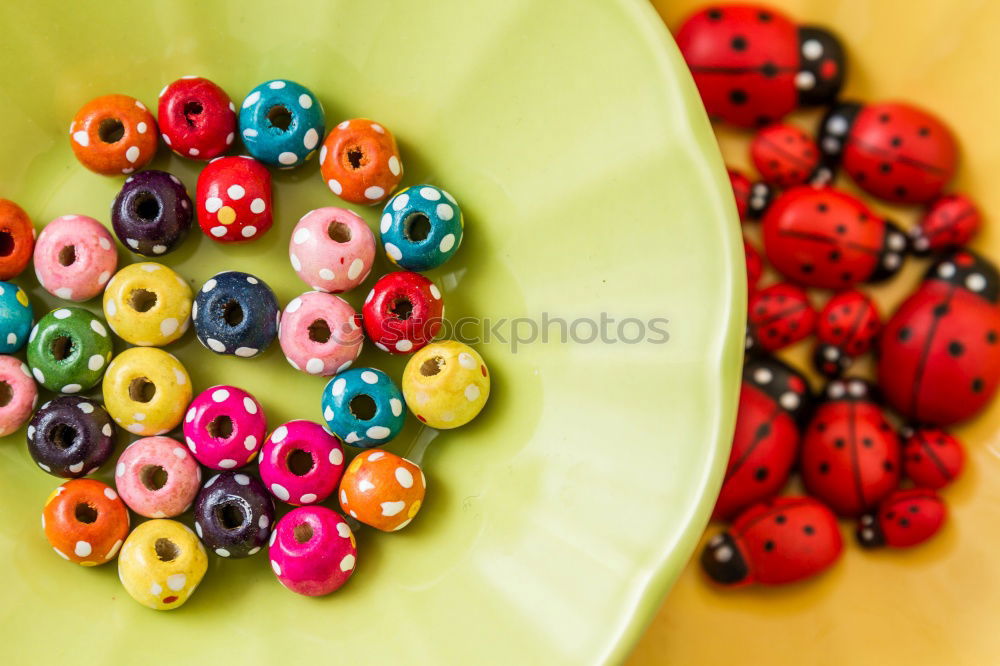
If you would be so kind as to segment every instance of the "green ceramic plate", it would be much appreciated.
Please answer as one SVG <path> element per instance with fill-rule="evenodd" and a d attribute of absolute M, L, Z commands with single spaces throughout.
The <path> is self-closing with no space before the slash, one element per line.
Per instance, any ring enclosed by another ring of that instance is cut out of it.
<path fill-rule="evenodd" d="M 492 367 L 494 395 L 482 416 L 464 429 L 436 434 L 411 425 L 389 448 L 423 458 L 431 492 L 418 520 L 402 534 L 359 534 L 359 567 L 349 586 L 324 599 L 299 598 L 276 583 L 263 556 L 242 561 L 212 559 L 204 583 L 186 607 L 161 614 L 135 604 L 120 587 L 113 564 L 87 571 L 55 557 L 39 530 L 39 510 L 56 481 L 31 464 L 20 433 L 0 442 L 0 557 L 6 578 L 0 604 L 0 651 L 6 662 L 190 663 L 188 659 L 299 663 L 308 658 L 340 663 L 580 663 L 619 658 L 624 655 L 691 551 L 709 512 L 726 457 L 738 383 L 745 290 L 738 229 L 718 151 L 688 75 L 660 20 L 641 0 L 437 0 L 433 2 L 272 2 L 70 3 L 54 0 L 0 5 L 0 195 L 20 202 L 39 226 L 61 214 L 83 213 L 108 222 L 108 206 L 122 180 L 87 173 L 71 156 L 66 130 L 76 108 L 93 96 L 117 91 L 136 96 L 153 108 L 162 85 L 191 72 L 217 80 L 237 101 L 258 81 L 290 77 L 312 88 L 324 102 L 329 123 L 364 114 L 392 128 L 400 140 L 408 184 L 430 181 L 456 193 L 466 212 L 466 244 L 446 268 L 430 274 L 444 289 L 449 318 L 492 318 L 614 318 L 604 337 L 613 336 L 620 320 L 666 318 L 667 344 L 558 341 L 560 323 L 551 324 L 549 340 L 512 346 L 494 336 L 476 345 Z M 265 239 L 243 247 L 221 247 L 197 232 L 165 261 L 196 285 L 222 269 L 250 270 L 272 284 L 283 304 L 305 289 L 287 264 L 287 239 L 296 220 L 310 208 L 340 204 L 322 185 L 315 163 L 296 172 L 275 174 L 276 226 Z M 257 360 L 219 358 L 200 348 L 190 332 L 170 349 L 186 363 L 197 389 L 232 382 L 258 395 L 273 426 L 292 418 L 320 419 L 319 394 L 324 381 L 292 371 L 276 346 Z M 193 193 L 199 165 L 162 152 L 152 166 L 177 173 Z M 57 304 L 26 274 L 20 278 L 40 314 Z M 402 365 L 371 349 L 362 358 L 399 376 Z M 592 336 L 590 323 L 572 329 L 581 341 Z M 640 324 L 628 321 L 622 333 L 634 341 Z M 349 296 L 357 306 L 370 285 Z M 360 212 L 374 225 L 377 210 Z"/>

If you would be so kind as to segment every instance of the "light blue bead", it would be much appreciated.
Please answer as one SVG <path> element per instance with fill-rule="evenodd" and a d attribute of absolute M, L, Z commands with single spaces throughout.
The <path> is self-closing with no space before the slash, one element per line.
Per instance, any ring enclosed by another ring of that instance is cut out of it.
<path fill-rule="evenodd" d="M 355 368 L 339 373 L 328 382 L 323 392 L 321 402 L 324 418 L 330 430 L 348 444 L 356 447 L 369 448 L 387 443 L 399 433 L 405 422 L 405 405 L 401 391 L 387 374 L 374 368 Z M 365 402 L 369 408 L 374 402 L 374 414 L 365 413 Z M 369 402 L 363 396 L 370 398 Z"/>
<path fill-rule="evenodd" d="M 17 351 L 25 345 L 32 327 L 33 315 L 33 310 L 26 294 L 17 285 L 7 282 L 0 282 L 0 353 L 9 354 Z"/>
<path fill-rule="evenodd" d="M 441 265 L 457 251 L 463 238 L 464 221 L 461 210 L 453 196 L 441 188 L 426 184 L 413 186 L 399 192 L 386 203 L 380 223 L 380 238 L 387 257 L 394 263 L 407 270 L 416 271 L 426 271 Z"/>
<path fill-rule="evenodd" d="M 293 168 L 310 159 L 323 140 L 325 131 L 323 110 L 319 101 L 311 91 L 296 82 L 281 79 L 265 82 L 255 87 L 244 100 L 240 109 L 239 122 L 241 137 L 249 153 L 258 160 L 266 164 L 283 168 Z"/>

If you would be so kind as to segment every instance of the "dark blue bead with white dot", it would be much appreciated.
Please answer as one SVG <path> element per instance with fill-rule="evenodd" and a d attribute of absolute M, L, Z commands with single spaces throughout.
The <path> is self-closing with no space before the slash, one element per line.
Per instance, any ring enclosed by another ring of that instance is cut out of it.
<path fill-rule="evenodd" d="M 262 280 L 252 275 L 237 271 L 227 271 L 214 276 L 205 283 L 196 295 L 192 310 L 192 317 L 197 337 L 205 347 L 219 354 L 233 355 L 246 358 L 256 356 L 265 350 L 276 337 L 280 311 L 277 299 L 270 287 Z"/>

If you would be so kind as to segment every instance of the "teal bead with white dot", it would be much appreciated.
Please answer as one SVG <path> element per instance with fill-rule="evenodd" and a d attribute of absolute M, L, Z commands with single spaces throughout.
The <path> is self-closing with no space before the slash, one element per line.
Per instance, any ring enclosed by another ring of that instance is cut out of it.
<path fill-rule="evenodd" d="M 0 354 L 10 354 L 22 348 L 26 342 L 32 326 L 33 310 L 26 293 L 17 285 L 7 282 L 0 282 Z"/>
<path fill-rule="evenodd" d="M 369 448 L 384 444 L 394 438 L 403 428 L 405 421 L 405 404 L 401 390 L 384 371 L 372 368 L 354 368 L 337 374 L 327 384 L 323 392 L 321 402 L 324 418 L 331 432 L 351 446 Z"/>
<path fill-rule="evenodd" d="M 239 127 L 243 142 L 251 156 L 265 164 L 287 169 L 299 166 L 312 157 L 324 136 L 324 115 L 321 103 L 309 89 L 293 81 L 278 79 L 259 84 L 243 100 L 239 115 Z"/>
<path fill-rule="evenodd" d="M 98 317 L 83 308 L 72 307 L 56 309 L 42 317 L 31 331 L 27 349 L 27 361 L 36 380 L 48 389 L 61 393 L 72 394 L 88 390 L 100 381 L 112 357 L 113 345 L 107 326 Z"/>
<path fill-rule="evenodd" d="M 438 267 L 451 258 L 458 249 L 463 238 L 464 222 L 461 210 L 453 196 L 443 189 L 425 184 L 412 186 L 399 192 L 386 203 L 380 222 L 381 243 L 388 258 L 402 268 L 412 271 L 425 271 Z"/>

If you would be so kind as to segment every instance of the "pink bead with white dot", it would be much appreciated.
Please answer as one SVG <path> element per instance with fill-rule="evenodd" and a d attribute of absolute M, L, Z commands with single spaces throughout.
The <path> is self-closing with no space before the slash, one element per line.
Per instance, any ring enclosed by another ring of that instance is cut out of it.
<path fill-rule="evenodd" d="M 115 482 L 118 493 L 129 508 L 143 516 L 153 518 L 164 518 L 176 516 L 187 510 L 193 501 L 199 489 L 201 480 L 201 470 L 194 458 L 180 442 L 166 436 L 153 436 L 137 440 L 125 449 L 119 458 L 115 471 Z"/>
<path fill-rule="evenodd" d="M 5 402 L 0 408 L 0 436 L 6 436 L 18 430 L 31 416 L 37 401 L 38 393 L 36 384 L 27 365 L 19 359 L 12 356 L 0 355 L 0 396 Z"/>
<path fill-rule="evenodd" d="M 259 469 L 262 482 L 273 495 L 280 500 L 293 505 L 304 505 L 322 502 L 337 488 L 344 471 L 344 455 L 340 440 L 316 423 L 305 420 L 295 420 L 282 425 L 275 429 L 264 443 L 259 461 Z"/>
<path fill-rule="evenodd" d="M 371 270 L 375 254 L 375 242 L 373 234 L 363 219 L 352 211 L 336 207 L 325 207 L 311 211 L 301 218 L 290 237 L 289 256 L 292 265 L 299 277 L 314 289 L 335 293 L 341 293 L 354 288 L 364 281 Z"/>
<path fill-rule="evenodd" d="M 116 270 L 118 259 L 113 238 L 109 231 L 95 219 L 80 215 L 66 215 L 55 219 L 45 226 L 39 235 L 34 249 L 33 261 L 36 275 L 41 286 L 51 294 L 61 299 L 79 302 L 89 300 L 100 293 Z"/>
<path fill-rule="evenodd" d="M 221 385 L 206 389 L 191 402 L 184 419 L 183 430 L 187 446 L 198 462 L 213 470 L 227 470 L 243 466 L 253 460 L 262 446 L 266 433 L 266 418 L 262 407 L 250 393 L 233 386 Z"/>
<path fill-rule="evenodd" d="M 290 512 L 278 521 L 271 536 L 269 554 L 271 566 L 280 583 L 293 592 L 309 596 L 321 596 L 332 592 L 344 585 L 354 572 L 357 552 L 355 538 L 348 524 L 336 511 L 323 507 L 301 507 Z"/>
<path fill-rule="evenodd" d="M 329 376 L 348 369 L 361 353 L 363 338 L 357 314 L 351 306 L 340 297 L 322 292 L 315 291 L 305 293 L 289 302 L 281 316 L 279 326 L 279 343 L 288 361 L 295 369 L 314 375 Z"/>

